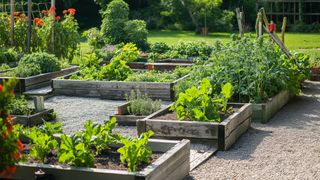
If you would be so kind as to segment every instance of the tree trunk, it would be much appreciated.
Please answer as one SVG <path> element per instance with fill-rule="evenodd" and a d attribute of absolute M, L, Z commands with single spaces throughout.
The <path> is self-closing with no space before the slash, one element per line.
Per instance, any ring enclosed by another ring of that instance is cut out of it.
<path fill-rule="evenodd" d="M 188 7 L 186 5 L 184 1 L 185 0 L 180 0 L 181 4 L 186 8 L 193 23 L 195 27 L 195 32 L 196 34 L 200 34 L 201 31 L 200 26 L 198 20 L 192 12 L 192 10 Z"/>

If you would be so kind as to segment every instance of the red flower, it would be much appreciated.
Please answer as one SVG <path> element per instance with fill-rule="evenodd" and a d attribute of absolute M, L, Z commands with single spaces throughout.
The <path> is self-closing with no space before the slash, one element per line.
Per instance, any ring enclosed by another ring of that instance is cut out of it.
<path fill-rule="evenodd" d="M 20 151 L 24 150 L 23 149 L 23 145 L 21 141 L 20 142 L 20 138 L 17 142 L 19 152 Z"/>
<path fill-rule="evenodd" d="M 68 9 L 69 15 L 70 16 L 74 16 L 76 11 L 74 8 L 70 8 Z"/>
<path fill-rule="evenodd" d="M 7 126 L 8 132 L 11 133 L 13 129 L 12 125 L 10 124 L 8 125 Z"/>
<path fill-rule="evenodd" d="M 55 17 L 56 21 L 58 21 L 62 18 L 59 16 L 57 16 Z"/>
<path fill-rule="evenodd" d="M 16 161 L 20 159 L 21 156 L 20 153 L 15 153 L 13 156 Z"/>
<path fill-rule="evenodd" d="M 13 119 L 12 119 L 11 115 L 8 115 L 7 119 L 11 122 L 9 123 L 13 123 Z"/>
<path fill-rule="evenodd" d="M 68 12 L 68 10 L 63 10 L 63 14 L 67 14 Z"/>
<path fill-rule="evenodd" d="M 47 12 L 46 10 L 42 10 L 41 12 L 44 16 Z"/>
<path fill-rule="evenodd" d="M 2 92 L 3 88 L 3 87 L 0 83 L 0 92 Z"/>

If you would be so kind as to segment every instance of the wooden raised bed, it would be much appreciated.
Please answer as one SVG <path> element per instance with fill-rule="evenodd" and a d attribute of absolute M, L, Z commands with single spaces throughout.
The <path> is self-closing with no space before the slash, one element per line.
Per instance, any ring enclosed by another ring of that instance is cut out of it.
<path fill-rule="evenodd" d="M 130 94 L 131 90 L 140 90 L 140 92 L 144 94 L 146 93 L 150 98 L 155 99 L 160 99 L 170 101 L 175 99 L 175 95 L 173 87 L 179 81 L 180 81 L 188 76 L 185 76 L 176 80 L 172 82 L 161 83 L 159 82 L 131 82 L 109 81 L 93 81 L 71 80 L 67 80 L 70 76 L 69 74 L 62 79 L 54 79 L 52 86 L 55 94 L 60 95 L 78 96 L 85 97 L 99 97 L 105 99 L 121 100 L 126 99 L 126 95 Z"/>
<path fill-rule="evenodd" d="M 193 65 L 192 63 L 146 63 L 146 65 L 149 71 L 151 69 L 159 71 L 172 71 L 176 69 L 178 67 L 187 67 Z"/>
<path fill-rule="evenodd" d="M 155 62 L 164 63 L 189 63 L 193 64 L 195 59 L 196 58 L 165 58 L 167 59 L 162 59 Z"/>
<path fill-rule="evenodd" d="M 149 144 L 154 152 L 163 152 L 164 154 L 157 159 L 157 160 L 141 171 L 137 172 L 129 172 L 121 170 L 98 169 L 96 168 L 79 168 L 73 167 L 52 165 L 36 164 L 24 164 L 20 163 L 17 167 L 16 172 L 12 176 L 12 178 L 17 179 L 35 179 L 35 172 L 40 169 L 46 173 L 46 175 L 50 176 L 56 180 L 76 179 L 77 180 L 104 180 L 108 179 L 113 180 L 113 179 L 122 180 L 161 180 L 168 179 L 181 180 L 189 174 L 190 166 L 189 162 L 190 160 L 190 141 L 188 140 L 177 141 L 159 140 L 150 139 Z"/>
<path fill-rule="evenodd" d="M 40 112 L 37 112 L 33 114 L 29 115 L 13 115 L 11 116 L 15 118 L 14 122 L 20 124 L 24 125 L 25 126 L 33 126 L 43 124 L 43 121 L 46 120 L 51 120 L 50 118 L 50 114 L 51 114 L 55 111 L 52 109 L 46 109 Z"/>
<path fill-rule="evenodd" d="M 117 107 L 117 113 L 115 115 L 111 116 L 110 117 L 110 118 L 115 117 L 117 121 L 118 126 L 119 125 L 132 126 L 136 126 L 136 121 L 139 119 L 143 119 L 147 116 L 142 116 L 130 115 L 127 109 L 130 104 L 130 102 L 127 102 Z"/>
<path fill-rule="evenodd" d="M 78 70 L 78 67 L 74 66 L 64 69 L 63 69 L 60 71 L 53 72 L 40 74 L 38 75 L 22 78 L 20 77 L 16 78 L 18 82 L 15 89 L 15 92 L 20 93 L 22 93 L 29 90 L 39 88 L 50 85 L 52 79 L 69 74 Z M 0 72 L 0 83 L 2 84 L 2 81 L 11 79 L 14 77 L 1 77 L 2 76 Z"/>
<path fill-rule="evenodd" d="M 275 114 L 285 105 L 286 105 L 293 95 L 288 91 L 281 91 L 281 92 L 272 98 L 269 99 L 266 103 L 256 104 L 252 104 L 252 121 L 255 122 L 268 123 Z"/>
<path fill-rule="evenodd" d="M 215 145 L 221 150 L 226 150 L 230 148 L 236 141 L 251 125 L 251 115 L 252 113 L 251 104 L 240 105 L 235 105 L 234 107 L 238 106 L 240 108 L 236 112 L 231 115 L 226 119 L 219 123 L 215 122 L 208 122 L 186 121 L 173 120 L 157 119 L 159 117 L 168 113 L 173 112 L 169 110 L 172 104 L 165 108 L 160 110 L 145 118 L 137 121 L 137 127 L 139 135 L 150 130 L 154 131 L 154 138 L 177 139 L 183 139 L 185 138 L 197 141 L 206 142 L 208 141 L 213 143 Z"/>

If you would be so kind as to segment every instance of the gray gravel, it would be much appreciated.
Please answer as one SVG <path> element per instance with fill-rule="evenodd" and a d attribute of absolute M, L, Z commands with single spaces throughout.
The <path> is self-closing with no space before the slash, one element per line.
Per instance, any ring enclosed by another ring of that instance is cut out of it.
<path fill-rule="evenodd" d="M 103 124 L 104 122 L 109 120 L 109 116 L 115 114 L 117 106 L 124 103 L 126 101 L 119 101 L 105 100 L 94 98 L 83 98 L 77 97 L 59 96 L 55 96 L 50 98 L 45 101 L 45 108 L 53 108 L 57 114 L 57 121 L 62 122 L 62 127 L 63 131 L 67 134 L 72 134 L 82 129 L 83 125 L 89 120 L 93 120 L 94 123 L 98 123 Z M 136 136 L 136 127 L 118 126 L 115 130 L 115 132 L 118 132 L 124 135 Z"/>
<path fill-rule="evenodd" d="M 318 90 L 314 89 L 306 89 L 302 95 L 295 98 L 287 105 L 267 124 L 263 124 L 253 123 L 252 128 L 238 140 L 238 141 L 229 151 L 225 152 L 220 151 L 214 156 L 190 173 L 190 177 L 185 179 L 277 179 L 320 179 L 320 88 L 320 84 L 317 84 Z"/>

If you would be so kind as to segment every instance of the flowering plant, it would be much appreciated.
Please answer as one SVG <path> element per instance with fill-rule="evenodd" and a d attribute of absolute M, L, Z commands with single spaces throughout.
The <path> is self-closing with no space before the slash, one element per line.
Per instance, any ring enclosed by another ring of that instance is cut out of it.
<path fill-rule="evenodd" d="M 23 147 L 22 143 L 19 139 L 19 133 L 15 130 L 13 125 L 13 121 L 9 113 L 8 107 L 10 103 L 14 96 L 13 91 L 16 83 L 11 80 L 10 81 L 4 82 L 2 87 L 0 84 L 0 177 L 6 177 L 15 172 L 16 168 L 15 164 L 19 161 Z"/>
<path fill-rule="evenodd" d="M 77 22 L 74 17 L 76 10 L 71 8 L 63 11 L 64 17 L 56 16 L 55 9 L 53 5 L 48 11 L 42 11 L 43 18 L 35 20 L 35 25 L 36 25 L 35 29 L 39 38 L 40 50 L 53 54 L 60 58 L 66 58 L 70 61 L 72 60 L 75 52 L 76 52 L 78 44 L 80 43 L 80 36 L 78 32 L 79 27 Z"/>

